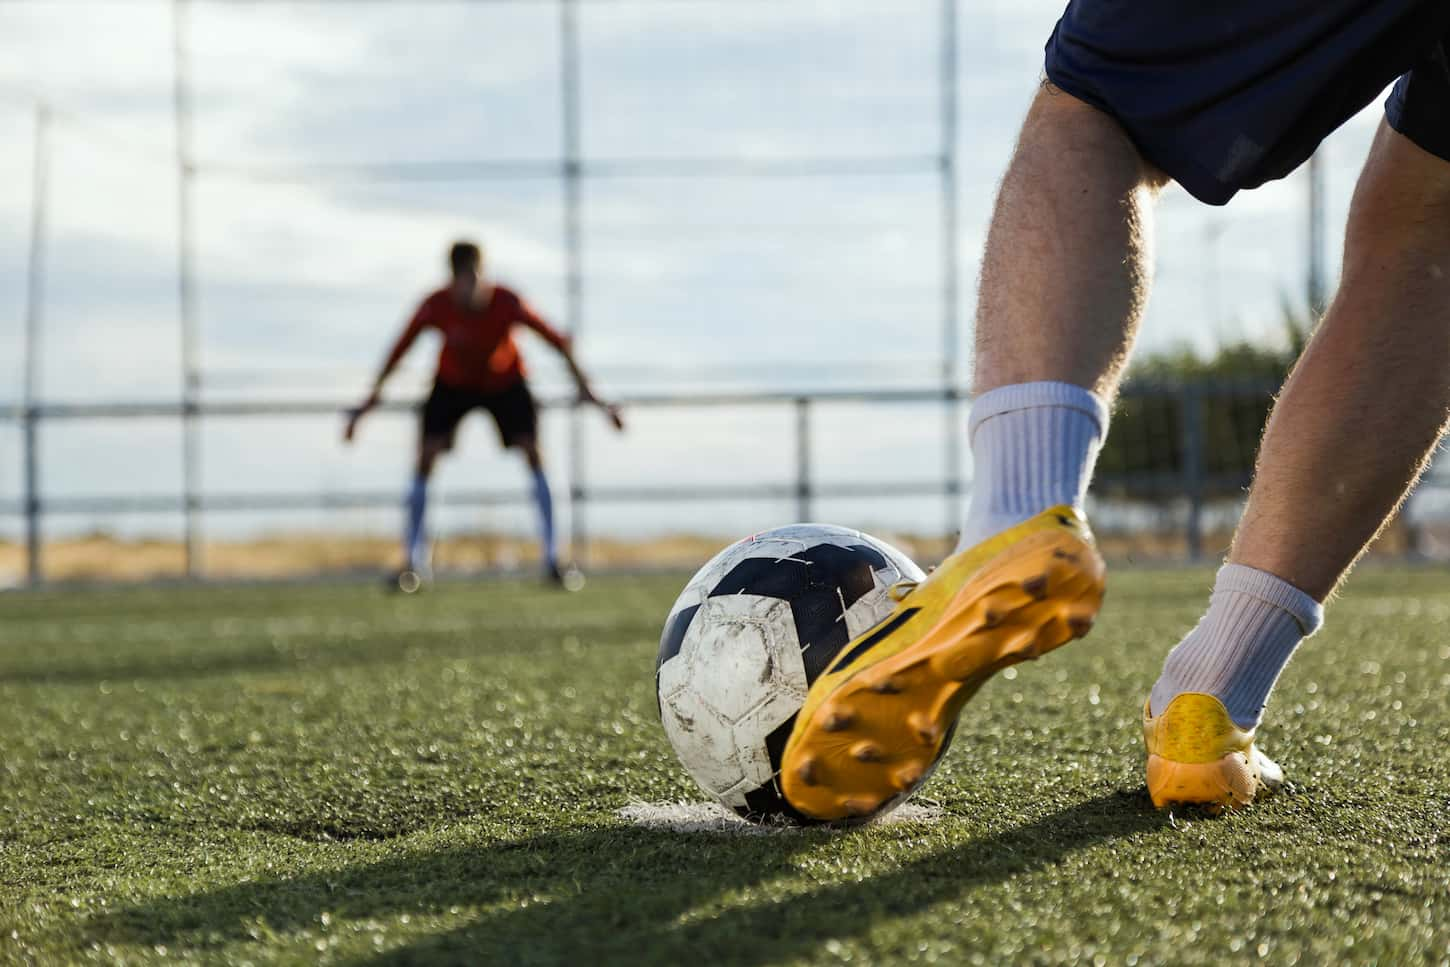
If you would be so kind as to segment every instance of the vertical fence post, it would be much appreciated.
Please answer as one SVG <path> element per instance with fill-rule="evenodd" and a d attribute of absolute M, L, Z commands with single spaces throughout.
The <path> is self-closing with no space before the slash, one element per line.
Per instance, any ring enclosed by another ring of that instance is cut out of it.
<path fill-rule="evenodd" d="M 813 515 L 813 494 L 811 468 L 810 401 L 809 397 L 802 396 L 795 399 L 796 480 L 797 519 L 800 523 L 810 521 Z"/>
<path fill-rule="evenodd" d="M 42 538 L 40 517 L 42 508 L 39 493 L 37 422 L 37 412 L 34 404 L 26 404 L 23 413 L 24 484 L 25 489 L 24 508 L 26 527 L 26 561 L 27 583 L 31 588 L 39 586 L 43 579 L 41 564 Z"/>
<path fill-rule="evenodd" d="M 944 394 L 945 433 L 944 437 L 946 534 L 948 538 L 961 526 L 961 441 L 964 430 L 958 424 L 959 340 L 959 207 L 957 163 L 959 66 L 958 57 L 957 0 L 941 0 L 940 17 L 941 44 L 939 70 L 940 137 L 941 275 L 942 350 L 943 354 L 942 375 Z"/>
<path fill-rule="evenodd" d="M 26 559 L 27 581 L 30 587 L 39 586 L 43 577 L 41 562 L 41 504 L 39 488 L 39 460 L 37 432 L 42 320 L 45 273 L 44 261 L 49 171 L 49 141 L 50 115 L 47 106 L 39 102 L 35 109 L 34 158 L 29 257 L 27 278 L 25 344 L 23 387 L 24 506 L 26 537 Z"/>
<path fill-rule="evenodd" d="M 564 229 L 566 307 L 565 329 L 577 345 L 583 319 L 581 140 L 578 15 L 577 0 L 559 0 L 560 26 L 560 99 L 563 159 L 561 169 Z M 570 408 L 569 429 L 569 466 L 570 552 L 575 563 L 586 564 L 588 544 L 584 429 L 580 402 L 576 401 Z"/>
<path fill-rule="evenodd" d="M 1307 252 L 1306 299 L 1311 325 L 1326 308 L 1326 274 L 1324 266 L 1324 238 L 1325 214 L 1324 169 L 1320 153 L 1316 151 L 1310 158 L 1307 165 L 1308 186 Z"/>
<path fill-rule="evenodd" d="M 1203 388 L 1197 384 L 1187 384 L 1180 389 L 1180 432 L 1184 450 L 1182 489 L 1189 501 L 1185 533 L 1187 552 L 1190 561 L 1200 561 L 1203 556 L 1202 520 L 1204 504 L 1204 437 Z"/>
<path fill-rule="evenodd" d="M 199 512 L 200 438 L 197 420 L 200 387 L 195 280 L 194 226 L 192 200 L 194 168 L 191 158 L 191 109 L 186 41 L 188 0 L 173 0 L 173 99 L 178 187 L 177 229 L 178 292 L 182 389 L 182 480 L 185 550 L 185 572 L 188 578 L 198 577 L 202 568 Z"/>

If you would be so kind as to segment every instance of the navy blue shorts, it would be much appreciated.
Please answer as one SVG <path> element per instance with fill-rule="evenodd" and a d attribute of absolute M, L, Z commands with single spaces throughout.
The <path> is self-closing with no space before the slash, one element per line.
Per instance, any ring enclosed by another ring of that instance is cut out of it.
<path fill-rule="evenodd" d="M 1223 205 L 1237 192 L 1289 174 L 1312 154 L 1321 141 L 1399 78 L 1385 105 L 1389 124 L 1424 149 L 1450 161 L 1450 4 L 1443 0 L 1218 0 L 1191 2 L 1164 0 L 1071 0 L 1046 46 L 1045 74 L 1052 85 L 1110 114 L 1121 123 L 1144 157 L 1202 201 Z"/>

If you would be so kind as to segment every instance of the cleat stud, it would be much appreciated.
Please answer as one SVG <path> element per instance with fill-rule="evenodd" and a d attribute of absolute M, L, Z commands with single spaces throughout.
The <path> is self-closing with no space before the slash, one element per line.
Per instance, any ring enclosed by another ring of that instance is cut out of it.
<path fill-rule="evenodd" d="M 815 759 L 806 759 L 796 770 L 797 777 L 804 785 L 811 786 L 818 785 L 819 777 Z"/>
<path fill-rule="evenodd" d="M 828 732 L 837 732 L 842 731 L 849 727 L 855 718 L 851 713 L 844 711 L 830 711 L 822 721 L 822 728 Z"/>
<path fill-rule="evenodd" d="M 868 686 L 873 693 L 889 695 L 901 693 L 902 689 L 902 685 L 893 679 L 887 678 Z"/>
<path fill-rule="evenodd" d="M 923 779 L 924 771 L 920 765 L 910 764 L 896 770 L 892 775 L 892 781 L 895 789 L 901 793 L 917 786 Z"/>
<path fill-rule="evenodd" d="M 982 620 L 984 629 L 992 629 L 997 627 L 1003 622 L 1003 615 L 997 611 L 989 610 L 985 612 Z"/>
<path fill-rule="evenodd" d="M 875 812 L 880 806 L 880 800 L 869 798 L 847 798 L 841 802 L 841 806 L 848 816 L 855 818 L 868 816 Z"/>
<path fill-rule="evenodd" d="M 921 744 L 931 746 L 935 745 L 941 737 L 942 733 L 940 727 L 923 714 L 914 714 L 908 718 L 907 724 Z"/>
<path fill-rule="evenodd" d="M 1080 638 L 1088 634 L 1092 628 L 1094 623 L 1092 618 L 1086 617 L 1071 617 L 1067 619 L 1067 625 L 1074 637 Z"/>
<path fill-rule="evenodd" d="M 873 743 L 863 742 L 854 746 L 851 750 L 851 755 L 858 761 L 866 763 L 883 761 L 884 755 L 882 749 Z"/>
<path fill-rule="evenodd" d="M 1023 581 L 1021 588 L 1035 600 L 1040 601 L 1046 598 L 1048 580 L 1045 575 L 1039 575 Z"/>

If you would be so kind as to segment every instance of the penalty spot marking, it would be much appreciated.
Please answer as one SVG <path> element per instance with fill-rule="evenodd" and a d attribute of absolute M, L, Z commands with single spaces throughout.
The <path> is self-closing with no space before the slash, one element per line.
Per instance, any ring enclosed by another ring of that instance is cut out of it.
<path fill-rule="evenodd" d="M 642 828 L 688 834 L 710 833 L 744 835 L 759 835 L 790 832 L 800 828 L 782 825 L 761 825 L 748 822 L 718 803 L 681 801 L 652 803 L 639 801 L 630 803 L 617 811 L 619 818 Z M 944 814 L 940 807 L 932 804 L 908 802 L 868 825 L 888 826 L 903 823 L 936 823 Z"/>

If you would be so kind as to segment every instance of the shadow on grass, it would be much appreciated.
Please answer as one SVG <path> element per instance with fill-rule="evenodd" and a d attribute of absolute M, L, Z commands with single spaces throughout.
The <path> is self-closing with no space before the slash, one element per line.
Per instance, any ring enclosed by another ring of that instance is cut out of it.
<path fill-rule="evenodd" d="M 455 907 L 493 907 L 469 925 L 417 940 L 379 956 L 375 962 L 678 963 L 691 959 L 756 964 L 808 955 L 828 939 L 858 936 L 883 919 L 905 916 L 985 886 L 1056 864 L 1075 850 L 1162 827 L 1166 821 L 1137 793 L 1114 792 L 1068 807 L 1029 823 L 941 850 L 865 879 L 851 878 L 855 849 L 829 832 L 813 831 L 767 836 L 679 834 L 623 826 L 567 831 L 478 847 L 399 857 L 381 863 L 170 898 L 116 912 L 94 925 L 100 941 L 206 947 L 319 924 L 323 912 L 337 922 L 445 913 Z M 834 867 L 837 859 L 848 869 L 810 890 L 801 888 Z M 796 860 L 806 851 L 821 865 L 802 870 Z M 817 849 L 835 840 L 848 849 L 839 852 Z"/>

